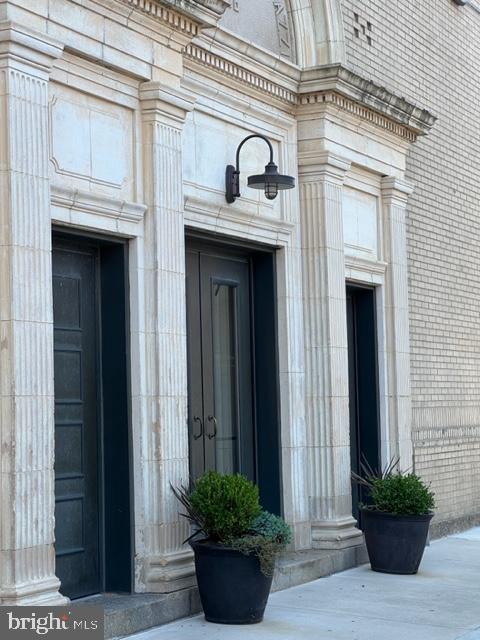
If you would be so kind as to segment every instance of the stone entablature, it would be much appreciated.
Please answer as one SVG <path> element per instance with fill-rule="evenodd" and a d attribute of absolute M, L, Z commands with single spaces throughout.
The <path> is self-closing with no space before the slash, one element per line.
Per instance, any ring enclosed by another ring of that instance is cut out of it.
<path fill-rule="evenodd" d="M 436 121 L 435 116 L 380 86 L 356 74 L 340 64 L 318 67 L 301 72 L 295 65 L 280 61 L 273 55 L 263 50 L 254 51 L 253 46 L 230 34 L 218 35 L 217 31 L 213 40 L 206 36 L 201 36 L 186 47 L 184 54 L 186 65 L 201 74 L 209 73 L 221 83 L 239 82 L 238 90 L 254 96 L 261 101 L 274 99 L 277 105 L 293 114 L 298 106 L 303 109 L 311 104 L 336 107 L 410 142 L 415 142 L 417 136 L 427 134 Z"/>
<path fill-rule="evenodd" d="M 366 108 L 381 114 L 393 122 L 408 128 L 417 135 L 427 134 L 437 119 L 432 114 L 381 86 L 360 76 L 342 65 L 331 65 L 303 71 L 299 91 L 301 105 L 313 101 L 323 100 L 322 95 L 326 92 L 333 91 Z M 362 118 L 365 114 L 359 113 Z"/>
<path fill-rule="evenodd" d="M 120 0 L 150 15 L 163 21 L 167 21 L 171 24 L 175 23 L 181 25 L 181 28 L 192 31 L 198 31 L 199 26 L 214 26 L 217 20 L 231 4 L 230 0 Z M 183 16 L 183 21 L 178 19 L 179 14 Z M 190 20 L 185 20 L 186 15 Z"/>
<path fill-rule="evenodd" d="M 272 98 L 288 105 L 293 106 L 297 104 L 297 97 L 296 93 L 283 86 L 260 75 L 240 65 L 214 54 L 206 49 L 195 44 L 189 44 L 185 50 L 185 56 L 187 60 L 194 62 L 223 76 L 230 83 L 234 81 L 242 83 L 247 88 L 258 90 Z"/>

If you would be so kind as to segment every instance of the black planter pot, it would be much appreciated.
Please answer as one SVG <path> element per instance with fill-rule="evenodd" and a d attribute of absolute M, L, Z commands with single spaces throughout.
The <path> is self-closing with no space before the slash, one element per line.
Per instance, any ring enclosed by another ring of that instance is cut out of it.
<path fill-rule="evenodd" d="M 267 577 L 261 572 L 259 560 L 256 555 L 246 555 L 236 550 L 206 541 L 191 541 L 191 546 L 194 552 L 197 581 L 201 600 L 206 620 L 212 622 L 226 624 L 254 624 L 262 621 L 272 582 L 272 577 Z"/>
<path fill-rule="evenodd" d="M 362 525 L 365 536 L 367 549 L 372 570 L 380 572 L 396 574 L 413 574 L 417 573 L 424 551 L 430 522 L 432 515 L 397 515 L 365 509 L 362 512 Z"/>

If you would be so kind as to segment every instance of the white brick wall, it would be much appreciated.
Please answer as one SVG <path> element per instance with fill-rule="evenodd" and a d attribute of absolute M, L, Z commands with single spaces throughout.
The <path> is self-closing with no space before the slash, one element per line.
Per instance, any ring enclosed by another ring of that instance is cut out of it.
<path fill-rule="evenodd" d="M 429 136 L 417 142 L 409 156 L 408 177 L 415 185 L 408 216 L 410 319 L 411 325 L 413 428 L 416 470 L 431 482 L 437 495 L 439 520 L 453 519 L 480 513 L 480 36 L 480 15 L 470 7 L 459 8 L 450 0 L 434 0 L 386 2 L 382 0 L 342 0 L 344 15 L 349 67 L 434 113 L 439 119 Z"/>

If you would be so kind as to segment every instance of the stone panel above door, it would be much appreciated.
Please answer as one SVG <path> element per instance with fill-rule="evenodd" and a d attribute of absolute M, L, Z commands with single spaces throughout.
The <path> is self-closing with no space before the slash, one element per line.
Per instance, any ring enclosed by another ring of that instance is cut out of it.
<path fill-rule="evenodd" d="M 382 259 L 381 226 L 380 179 L 377 174 L 362 170 L 357 167 L 352 167 L 346 177 L 342 192 L 342 211 L 345 255 L 355 258 L 374 262 Z"/>
<path fill-rule="evenodd" d="M 133 183 L 135 175 L 133 113 L 130 109 L 68 87 L 52 83 L 49 107 L 50 121 L 50 170 L 52 182 L 57 185 L 77 188 L 83 191 L 94 191 L 117 197 L 133 199 L 134 192 Z"/>

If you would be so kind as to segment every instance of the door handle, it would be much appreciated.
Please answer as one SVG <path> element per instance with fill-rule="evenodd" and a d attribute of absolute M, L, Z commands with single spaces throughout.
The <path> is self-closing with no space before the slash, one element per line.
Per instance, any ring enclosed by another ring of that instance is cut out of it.
<path fill-rule="evenodd" d="M 214 427 L 213 432 L 207 433 L 207 437 L 210 439 L 212 439 L 216 437 L 217 433 L 217 419 L 215 418 L 216 417 L 211 415 L 207 418 L 209 422 L 213 422 Z"/>
<path fill-rule="evenodd" d="M 194 416 L 193 418 L 193 422 L 198 422 L 200 425 L 200 430 L 197 434 L 193 433 L 193 437 L 195 441 L 203 436 L 204 429 L 202 419 L 198 416 Z"/>

